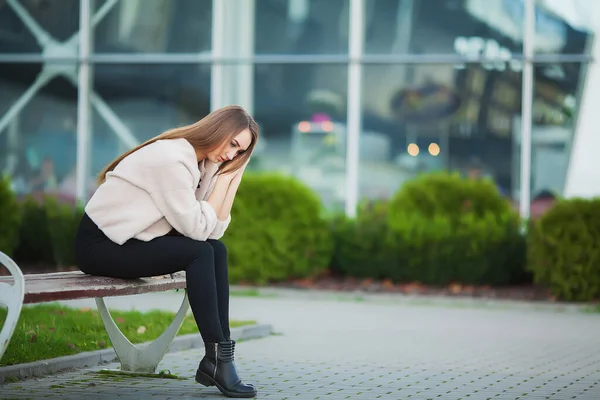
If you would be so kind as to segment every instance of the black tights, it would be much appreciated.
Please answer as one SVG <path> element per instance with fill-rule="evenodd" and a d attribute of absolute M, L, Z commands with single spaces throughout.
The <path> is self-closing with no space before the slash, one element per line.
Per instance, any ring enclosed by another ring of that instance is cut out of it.
<path fill-rule="evenodd" d="M 224 244 L 217 240 L 198 241 L 179 235 L 168 235 L 156 238 L 148 242 L 132 239 L 120 246 L 108 239 L 88 216 L 84 215 L 80 224 L 75 243 L 75 253 L 77 264 L 83 272 L 94 275 L 128 279 L 163 275 L 185 270 L 186 276 L 188 297 L 193 314 L 204 342 L 219 342 L 230 338 L 229 317 L 229 294 L 227 250 Z"/>

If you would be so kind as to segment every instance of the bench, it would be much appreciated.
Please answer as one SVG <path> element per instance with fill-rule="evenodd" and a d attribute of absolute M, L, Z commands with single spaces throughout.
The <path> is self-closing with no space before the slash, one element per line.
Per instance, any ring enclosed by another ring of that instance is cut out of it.
<path fill-rule="evenodd" d="M 181 305 L 170 326 L 154 341 L 146 346 L 134 345 L 123 335 L 110 314 L 104 301 L 104 297 L 128 295 L 165 291 L 176 289 L 186 289 L 185 273 L 181 272 L 168 276 L 126 280 L 88 275 L 79 271 L 42 274 L 24 275 L 15 262 L 5 254 L 0 251 L 0 264 L 7 268 L 12 277 L 0 277 L 0 303 L 8 307 L 7 317 L 0 333 L 0 360 L 9 343 L 18 321 L 23 305 L 61 300 L 68 300 L 88 298 L 95 298 L 98 311 L 121 365 L 121 371 L 139 373 L 155 373 L 158 365 L 163 358 L 181 326 L 189 308 L 189 304 L 186 291 Z"/>

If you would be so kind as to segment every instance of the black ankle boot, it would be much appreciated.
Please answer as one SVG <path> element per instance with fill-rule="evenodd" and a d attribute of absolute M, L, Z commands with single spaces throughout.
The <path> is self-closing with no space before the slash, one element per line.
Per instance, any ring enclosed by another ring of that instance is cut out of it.
<path fill-rule="evenodd" d="M 212 343 L 205 343 L 206 354 L 201 361 L 196 374 L 196 381 L 205 386 L 217 386 L 221 393 L 228 397 L 244 398 L 249 397 L 255 397 L 257 392 L 253 385 L 244 384 L 238 376 L 234 362 L 234 357 L 235 341 L 229 340 L 224 342 Z"/>

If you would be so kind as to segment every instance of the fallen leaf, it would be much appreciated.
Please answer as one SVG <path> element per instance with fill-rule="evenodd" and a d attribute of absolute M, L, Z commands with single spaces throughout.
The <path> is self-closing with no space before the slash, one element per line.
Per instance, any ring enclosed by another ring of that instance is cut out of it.
<path fill-rule="evenodd" d="M 452 294 L 459 294 L 462 290 L 462 286 L 459 284 L 454 283 L 449 285 L 449 289 Z"/>
<path fill-rule="evenodd" d="M 470 285 L 468 285 L 463 287 L 463 291 L 464 293 L 473 294 L 475 291 L 475 287 Z"/>
<path fill-rule="evenodd" d="M 304 279 L 300 279 L 296 282 L 299 287 L 308 288 L 312 287 L 314 285 L 314 281 L 310 278 L 306 278 Z"/>
<path fill-rule="evenodd" d="M 140 326 L 139 328 L 138 326 L 137 332 L 138 334 L 142 334 L 146 332 L 146 330 L 147 330 L 145 326 Z"/>
<path fill-rule="evenodd" d="M 79 350 L 77 346 L 76 346 L 72 343 L 68 342 L 67 345 L 69 347 L 76 350 Z"/>
<path fill-rule="evenodd" d="M 54 313 L 58 315 L 64 315 L 65 313 L 65 311 L 63 310 L 55 310 Z"/>
<path fill-rule="evenodd" d="M 125 322 L 125 319 L 121 317 L 118 317 L 115 319 L 117 323 L 121 323 L 121 324 Z"/>
<path fill-rule="evenodd" d="M 32 335 L 35 334 L 35 331 L 33 330 L 29 330 L 31 331 L 28 331 L 24 334 L 28 335 Z"/>
<path fill-rule="evenodd" d="M 32 343 L 36 341 L 37 339 L 37 335 L 35 334 L 33 334 L 30 339 L 31 344 Z"/>
<path fill-rule="evenodd" d="M 84 308 L 80 308 L 79 311 L 82 312 L 90 312 L 91 310 L 91 308 L 89 307 L 82 307 Z"/>
<path fill-rule="evenodd" d="M 102 340 L 98 342 L 98 346 L 101 348 L 105 348 L 106 346 L 106 341 Z"/>
<path fill-rule="evenodd" d="M 48 330 L 51 332 L 55 332 L 56 329 L 54 327 L 50 327 Z"/>

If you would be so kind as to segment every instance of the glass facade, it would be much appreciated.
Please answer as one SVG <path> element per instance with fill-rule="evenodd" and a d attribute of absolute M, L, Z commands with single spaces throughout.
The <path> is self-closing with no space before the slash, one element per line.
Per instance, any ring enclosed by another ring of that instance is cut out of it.
<path fill-rule="evenodd" d="M 544 191 L 563 193 L 586 71 L 593 62 L 590 51 L 597 28 L 592 17 L 600 8 L 595 0 L 320 0 L 0 0 L 0 169 L 12 176 L 16 190 L 22 194 L 43 191 L 86 200 L 94 189 L 94 177 L 107 162 L 128 148 L 175 126 L 190 123 L 223 105 L 237 103 L 254 113 L 262 131 L 252 168 L 293 174 L 316 190 L 328 206 L 343 207 L 351 214 L 359 199 L 388 197 L 417 173 L 451 169 L 469 176 L 482 175 L 492 177 L 501 191 L 516 203 L 530 201 Z"/>

